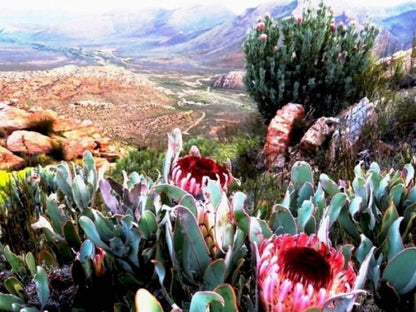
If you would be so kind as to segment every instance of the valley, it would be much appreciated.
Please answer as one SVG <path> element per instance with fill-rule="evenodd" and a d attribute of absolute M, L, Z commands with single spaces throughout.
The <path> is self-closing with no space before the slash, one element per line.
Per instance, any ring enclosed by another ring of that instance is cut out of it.
<path fill-rule="evenodd" d="M 216 137 L 228 129 L 244 127 L 244 123 L 252 114 L 256 115 L 253 101 L 241 90 L 215 89 L 211 86 L 219 74 L 213 74 L 166 72 L 145 72 L 135 73 L 124 68 L 112 65 L 79 67 L 72 65 L 47 70 L 0 72 L 0 96 L 3 101 L 16 100 L 18 108 L 33 109 L 37 107 L 52 109 L 61 115 L 82 120 L 89 119 L 111 138 L 136 147 L 164 147 L 166 134 L 178 126 L 184 133 L 184 139 L 203 134 L 209 137 Z"/>

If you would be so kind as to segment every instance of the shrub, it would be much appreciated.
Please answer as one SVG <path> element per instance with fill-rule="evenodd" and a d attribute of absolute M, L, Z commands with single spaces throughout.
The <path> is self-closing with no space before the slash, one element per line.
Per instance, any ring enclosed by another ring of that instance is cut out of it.
<path fill-rule="evenodd" d="M 248 32 L 244 47 L 247 73 L 245 83 L 247 91 L 257 104 L 259 112 L 266 120 L 270 120 L 275 114 L 276 110 L 289 102 L 298 102 L 304 105 L 308 114 L 318 117 L 324 114 L 335 115 L 351 102 L 366 94 L 362 81 L 363 76 L 371 64 L 370 55 L 378 30 L 372 26 L 366 25 L 359 31 L 354 23 L 346 27 L 342 23 L 335 25 L 333 13 L 322 1 L 317 10 L 308 8 L 303 11 L 302 17 L 284 19 L 279 27 L 278 22 L 267 16 L 264 20 L 260 20 L 254 28 Z"/>

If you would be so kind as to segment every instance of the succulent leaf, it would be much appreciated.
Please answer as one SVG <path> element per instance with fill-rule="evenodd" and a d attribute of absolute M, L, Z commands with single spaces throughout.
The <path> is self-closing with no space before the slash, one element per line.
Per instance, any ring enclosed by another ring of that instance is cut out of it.
<path fill-rule="evenodd" d="M 37 270 L 36 274 L 34 278 L 36 286 L 37 294 L 38 297 L 41 305 L 41 310 L 43 310 L 48 300 L 50 292 L 48 284 L 47 276 L 46 272 L 42 267 L 38 266 L 37 265 Z"/>
<path fill-rule="evenodd" d="M 308 222 L 312 216 L 314 210 L 314 206 L 312 202 L 309 200 L 302 202 L 302 205 L 298 210 L 297 224 L 299 229 L 300 229 L 300 232 L 304 232 L 306 226 Z"/>
<path fill-rule="evenodd" d="M 211 303 L 210 311 L 213 312 L 236 312 L 238 311 L 237 300 L 235 292 L 232 286 L 228 284 L 223 284 L 214 289 L 215 292 L 221 295 L 224 300 L 224 304 L 223 306 L 219 303 L 215 301 Z"/>
<path fill-rule="evenodd" d="M 22 299 L 16 296 L 8 294 L 1 294 L 0 292 L 0 310 L 9 311 L 20 311 L 20 307 L 24 305 L 25 301 Z"/>
<path fill-rule="evenodd" d="M 174 230 L 175 237 L 180 230 L 183 239 L 177 240 L 179 239 L 174 238 L 175 250 L 182 252 L 181 260 L 185 271 L 192 279 L 194 274 L 202 276 L 210 262 L 209 251 L 204 239 L 200 231 L 196 218 L 188 208 L 181 206 L 177 206 L 175 209 L 177 220 L 176 226 L 178 230 Z"/>
<path fill-rule="evenodd" d="M 416 287 L 416 248 L 412 247 L 413 248 L 407 248 L 395 255 L 395 257 L 390 260 L 385 269 L 382 276 L 382 279 L 388 282 L 399 294 L 403 294 L 407 293 Z"/>
<path fill-rule="evenodd" d="M 340 191 L 339 186 L 325 174 L 321 174 L 320 177 L 320 183 L 325 192 L 331 197 L 333 196 Z"/>
<path fill-rule="evenodd" d="M 11 295 L 17 296 L 20 298 L 25 299 L 25 290 L 24 286 L 16 277 L 12 276 L 11 276 L 4 281 L 4 286 Z"/>
<path fill-rule="evenodd" d="M 273 214 L 270 220 L 270 227 L 276 235 L 285 234 L 283 233 L 296 234 L 297 230 L 296 221 L 289 209 L 284 206 L 280 205 L 277 205 L 273 208 L 276 210 Z"/>
<path fill-rule="evenodd" d="M 329 208 L 328 213 L 330 219 L 329 220 L 329 226 L 330 228 L 333 224 L 338 218 L 341 211 L 341 210 L 347 202 L 347 195 L 344 193 L 337 193 L 332 197 Z"/>
<path fill-rule="evenodd" d="M 399 227 L 403 217 L 400 217 L 394 221 L 390 227 L 388 232 L 387 241 L 387 245 L 385 242 L 384 247 L 384 253 L 388 255 L 387 256 L 388 261 L 389 261 L 398 253 L 404 249 L 403 243 L 402 241 Z"/>
<path fill-rule="evenodd" d="M 161 305 L 157 299 L 147 290 L 143 288 L 141 288 L 136 292 L 135 297 L 135 307 L 136 307 L 135 311 L 138 312 L 163 312 L 163 310 Z"/>
<path fill-rule="evenodd" d="M 226 268 L 224 260 L 220 258 L 210 263 L 206 270 L 204 274 L 204 280 L 203 287 L 201 287 L 205 290 L 214 290 L 214 288 L 223 283 L 225 278 L 225 273 Z"/>
<path fill-rule="evenodd" d="M 291 180 L 297 190 L 300 190 L 305 183 L 310 183 L 308 184 L 313 185 L 313 175 L 311 167 L 307 162 L 303 161 L 298 161 L 292 166 L 291 175 Z"/>
<path fill-rule="evenodd" d="M 223 307 L 225 303 L 223 297 L 219 294 L 213 291 L 199 291 L 192 296 L 189 312 L 204 312 L 209 311 L 208 306 L 213 302 L 219 302 Z"/>

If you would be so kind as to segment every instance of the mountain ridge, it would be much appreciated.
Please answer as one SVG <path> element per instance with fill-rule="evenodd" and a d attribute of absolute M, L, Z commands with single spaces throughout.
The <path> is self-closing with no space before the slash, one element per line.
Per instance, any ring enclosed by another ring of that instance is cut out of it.
<path fill-rule="evenodd" d="M 199 69 L 216 70 L 241 69 L 244 65 L 242 47 L 247 30 L 255 24 L 258 18 L 268 13 L 274 18 L 283 18 L 287 16 L 301 14 L 303 2 L 296 1 L 274 1 L 265 3 L 253 8 L 248 8 L 241 14 L 236 14 L 224 5 L 217 4 L 209 5 L 197 5 L 176 9 L 159 9 L 151 8 L 139 11 L 131 11 L 119 10 L 102 14 L 67 17 L 62 23 L 56 22 L 57 18 L 53 16 L 51 24 L 36 24 L 33 17 L 25 23 L 15 24 L 5 21 L 0 22 L 0 70 L 9 69 L 14 66 L 23 68 L 46 64 L 56 66 L 71 64 L 85 65 L 111 63 L 137 69 L 165 68 L 191 70 Z M 378 46 L 385 51 L 376 51 L 380 54 L 392 53 L 396 50 L 409 48 L 413 38 L 412 29 L 416 29 L 416 3 L 411 2 L 386 8 L 378 7 L 359 8 L 349 6 L 347 1 L 330 0 L 329 3 L 334 10 L 336 16 L 345 15 L 348 20 L 357 20 L 362 23 L 370 18 L 381 30 Z"/>

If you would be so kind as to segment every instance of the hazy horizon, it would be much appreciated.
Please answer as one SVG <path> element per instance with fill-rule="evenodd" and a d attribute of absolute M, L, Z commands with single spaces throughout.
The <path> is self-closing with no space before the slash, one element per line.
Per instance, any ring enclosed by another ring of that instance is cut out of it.
<path fill-rule="evenodd" d="M 116 1 L 110 0 L 73 0 L 69 2 L 66 0 L 39 0 L 35 1 L 29 0 L 14 0 L 0 3 L 0 11 L 12 11 L 15 13 L 26 11 L 32 11 L 33 14 L 44 11 L 79 13 L 92 14 L 90 13 L 100 14 L 111 11 L 121 9 L 125 9 L 138 10 L 144 8 L 159 8 L 172 9 L 192 6 L 199 4 L 220 4 L 225 6 L 237 14 L 241 14 L 245 9 L 257 6 L 271 1 L 259 0 L 231 1 L 207 0 L 161 0 L 157 2 L 145 2 L 134 0 L 120 0 Z M 406 0 L 374 0 L 368 1 L 364 4 L 362 0 L 346 0 L 345 3 L 352 6 L 375 7 L 373 6 L 385 7 L 397 5 L 404 3 L 416 3 L 416 1 Z M 294 0 L 280 0 L 279 4 L 287 3 Z M 324 1 L 330 5 L 336 0 Z M 312 0 L 315 2 L 320 0 Z"/>

